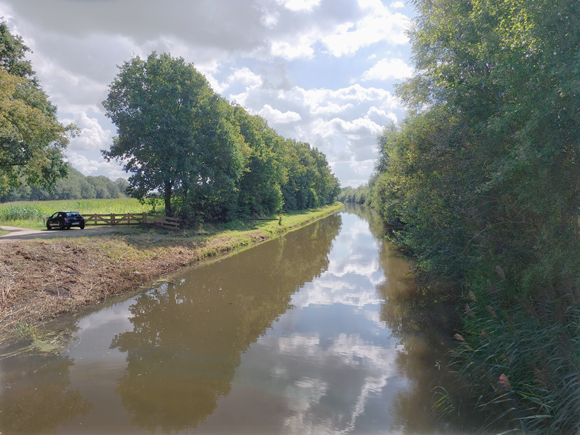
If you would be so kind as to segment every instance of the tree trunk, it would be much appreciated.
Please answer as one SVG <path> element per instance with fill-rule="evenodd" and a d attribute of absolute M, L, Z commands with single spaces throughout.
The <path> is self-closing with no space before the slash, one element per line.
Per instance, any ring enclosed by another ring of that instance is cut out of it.
<path fill-rule="evenodd" d="M 171 206 L 172 186 L 172 182 L 170 181 L 165 181 L 165 190 L 164 194 L 165 206 L 165 212 L 167 217 L 173 217 L 173 210 Z"/>

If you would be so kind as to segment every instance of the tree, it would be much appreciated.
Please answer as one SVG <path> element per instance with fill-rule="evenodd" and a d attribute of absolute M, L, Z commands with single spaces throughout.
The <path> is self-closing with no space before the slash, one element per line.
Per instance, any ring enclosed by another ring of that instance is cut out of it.
<path fill-rule="evenodd" d="M 11 35 L 5 23 L 0 23 L 0 193 L 5 193 L 8 189 L 18 187 L 23 183 L 51 188 L 55 181 L 67 175 L 67 169 L 64 154 L 70 135 L 76 133 L 76 127 L 72 124 L 65 126 L 58 122 L 56 115 L 56 107 L 50 103 L 47 96 L 40 86 L 29 61 L 23 60 L 28 49 L 20 37 Z"/>
<path fill-rule="evenodd" d="M 107 98 L 103 103 L 107 111 L 107 115 L 117 127 L 118 134 L 110 150 L 102 153 L 108 160 L 115 159 L 122 161 L 126 170 L 132 174 L 129 179 L 131 195 L 141 199 L 156 190 L 164 196 L 166 215 L 174 215 L 174 203 L 186 214 L 197 216 L 201 209 L 207 207 L 212 209 L 212 218 L 223 218 L 233 212 L 232 199 L 236 194 L 236 184 L 242 172 L 245 158 L 245 145 L 237 127 L 232 123 L 233 109 L 220 97 L 213 92 L 204 77 L 191 64 L 187 64 L 182 58 L 173 58 L 168 54 L 159 55 L 154 52 L 146 60 L 136 57 L 124 63 L 112 84 Z"/>
<path fill-rule="evenodd" d="M 249 115 L 243 107 L 236 106 L 234 109 L 236 121 L 245 140 L 251 151 L 248 159 L 247 166 L 240 181 L 240 210 L 243 215 L 268 214 L 279 212 L 283 205 L 283 197 L 281 189 L 281 185 L 287 177 L 284 165 L 284 140 L 267 124 L 266 120 L 258 115 Z"/>
<path fill-rule="evenodd" d="M 12 35 L 9 30 L 6 22 L 0 22 L 0 68 L 6 71 L 10 74 L 23 78 L 30 81 L 36 86 L 37 84 L 37 78 L 30 61 L 25 60 L 26 53 L 31 52 L 30 48 L 25 45 L 21 37 L 17 35 Z"/>
<path fill-rule="evenodd" d="M 285 158 L 288 176 L 286 182 L 282 186 L 286 210 L 301 209 L 313 207 L 330 203 L 338 196 L 340 189 L 338 180 L 331 170 L 323 153 L 312 147 L 307 143 L 298 142 L 291 140 L 286 140 L 286 154 Z"/>
<path fill-rule="evenodd" d="M 119 190 L 123 195 L 127 195 L 128 193 L 128 189 L 130 186 L 129 182 L 126 179 L 122 178 L 118 178 L 114 181 L 117 186 Z"/>

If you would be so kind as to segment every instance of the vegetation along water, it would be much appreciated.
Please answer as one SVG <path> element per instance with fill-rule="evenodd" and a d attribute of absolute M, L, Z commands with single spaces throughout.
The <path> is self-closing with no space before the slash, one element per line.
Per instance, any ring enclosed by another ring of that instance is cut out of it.
<path fill-rule="evenodd" d="M 461 297 L 462 325 L 456 336 L 453 364 L 458 380 L 466 385 L 476 405 L 489 415 L 488 423 L 510 420 L 517 432 L 551 434 L 577 434 L 580 420 L 580 261 L 579 224 L 580 168 L 579 163 L 580 113 L 578 95 L 580 87 L 580 3 L 567 1 L 488 1 L 414 0 L 418 16 L 410 33 L 417 73 L 398 87 L 398 94 L 410 110 L 409 116 L 398 125 L 387 126 L 378 139 L 380 155 L 375 174 L 366 186 L 342 191 L 342 198 L 373 205 L 396 230 L 391 238 L 412 257 L 427 295 L 443 290 Z M 466 403 L 447 395 L 445 409 L 455 413 Z"/>

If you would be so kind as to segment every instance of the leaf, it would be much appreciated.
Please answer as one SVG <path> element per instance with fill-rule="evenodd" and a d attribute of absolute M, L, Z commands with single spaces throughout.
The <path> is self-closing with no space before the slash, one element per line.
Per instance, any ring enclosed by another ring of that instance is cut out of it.
<path fill-rule="evenodd" d="M 496 273 L 503 279 L 501 280 L 505 280 L 505 274 L 502 268 L 498 265 L 495 269 Z"/>

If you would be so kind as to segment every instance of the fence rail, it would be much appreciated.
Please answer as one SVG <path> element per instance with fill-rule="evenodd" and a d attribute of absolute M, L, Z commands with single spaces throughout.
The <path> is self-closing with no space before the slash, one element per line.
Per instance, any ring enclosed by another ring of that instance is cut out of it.
<path fill-rule="evenodd" d="M 148 224 L 160 226 L 164 228 L 175 229 L 179 229 L 181 222 L 179 218 L 175 218 L 163 216 L 150 216 L 146 213 L 134 214 L 136 213 L 113 214 L 84 214 L 85 225 L 90 226 L 95 226 L 104 225 L 108 226 L 125 225 L 135 225 Z"/>
<path fill-rule="evenodd" d="M 156 216 L 155 215 L 153 224 L 163 227 L 171 229 L 178 230 L 180 227 L 181 221 L 179 218 L 175 218 L 164 216 Z"/>

